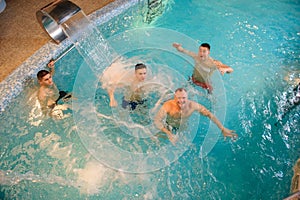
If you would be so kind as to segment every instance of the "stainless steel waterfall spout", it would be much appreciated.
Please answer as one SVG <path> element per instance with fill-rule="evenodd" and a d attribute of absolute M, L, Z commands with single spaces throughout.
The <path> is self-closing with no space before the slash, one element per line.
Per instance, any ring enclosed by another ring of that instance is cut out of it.
<path fill-rule="evenodd" d="M 62 29 L 61 25 L 81 10 L 82 9 L 70 1 L 66 0 L 59 0 L 51 3 L 42 8 L 38 11 L 36 12 L 36 16 L 38 21 L 42 27 L 53 40 L 58 44 L 68 37 L 67 36 L 64 32 L 63 27 Z"/>

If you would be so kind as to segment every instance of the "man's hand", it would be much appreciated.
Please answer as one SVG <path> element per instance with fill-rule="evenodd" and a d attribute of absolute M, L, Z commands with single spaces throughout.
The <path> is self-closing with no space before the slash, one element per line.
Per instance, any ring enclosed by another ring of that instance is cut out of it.
<path fill-rule="evenodd" d="M 228 137 L 232 138 L 233 139 L 237 139 L 238 137 L 238 135 L 234 132 L 236 131 L 230 130 L 224 127 L 222 130 L 222 133 L 225 138 Z"/>
<path fill-rule="evenodd" d="M 55 63 L 54 60 L 51 60 L 47 65 L 51 70 L 53 68 Z"/>
<path fill-rule="evenodd" d="M 172 144 L 175 145 L 178 139 L 178 137 L 172 133 L 172 132 L 167 129 L 167 128 L 164 127 L 160 130 L 165 133 Z"/>
<path fill-rule="evenodd" d="M 175 47 L 178 51 L 182 52 L 183 50 L 182 46 L 180 45 L 182 44 L 176 43 L 171 44 L 174 46 L 172 47 Z"/>
<path fill-rule="evenodd" d="M 221 62 L 217 60 L 213 60 L 214 64 L 216 65 L 218 69 L 221 73 L 223 75 L 226 73 L 232 73 L 234 71 L 230 66 L 226 65 Z"/>
<path fill-rule="evenodd" d="M 179 138 L 175 136 L 177 135 L 172 134 L 168 134 L 168 137 L 170 141 L 173 145 L 175 145 L 178 139 Z"/>
<path fill-rule="evenodd" d="M 233 72 L 233 69 L 229 67 L 224 67 L 226 68 L 219 68 L 219 70 L 223 76 L 225 73 L 229 73 Z"/>

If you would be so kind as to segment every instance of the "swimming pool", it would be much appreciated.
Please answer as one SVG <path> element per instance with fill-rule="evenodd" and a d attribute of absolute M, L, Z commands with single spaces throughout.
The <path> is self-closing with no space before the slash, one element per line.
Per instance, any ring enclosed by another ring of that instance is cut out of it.
<path fill-rule="evenodd" d="M 158 37 L 168 41 L 174 39 L 195 51 L 198 43 L 208 42 L 212 45 L 211 56 L 233 67 L 235 72 L 222 78 L 226 92 L 226 108 L 225 126 L 236 131 L 240 138 L 235 142 L 219 139 L 207 156 L 201 157 L 201 147 L 210 122 L 202 117 L 199 126 L 193 127 L 191 132 L 196 129 L 196 134 L 192 135 L 183 152 L 173 155 L 165 155 L 172 161 L 166 166 L 161 164 L 161 160 L 153 160 L 159 164 L 148 173 L 127 173 L 129 165 L 125 161 L 115 168 L 106 162 L 99 162 L 92 158 L 98 156 L 87 147 L 78 128 L 81 124 L 75 123 L 73 118 L 56 121 L 50 119 L 42 121 L 30 118 L 29 113 L 33 111 L 29 97 L 35 89 L 36 83 L 31 79 L 27 79 L 27 87 L 14 99 L 9 104 L 1 114 L 1 198 L 40 199 L 140 199 L 279 199 L 288 196 L 292 174 L 292 167 L 299 156 L 299 108 L 295 108 L 275 127 L 279 113 L 279 106 L 285 95 L 293 87 L 283 80 L 287 74 L 291 78 L 299 76 L 299 6 L 296 1 L 270 2 L 249 1 L 207 2 L 175 0 L 163 14 L 149 25 L 136 21 L 138 17 L 131 17 L 137 7 L 133 8 L 118 17 L 105 23 L 100 30 L 112 45 L 119 44 L 120 38 L 124 38 L 124 30 L 130 30 L 134 27 L 145 29 L 154 45 Z M 149 43 L 140 49 L 136 48 L 121 50 L 113 46 L 116 51 L 121 51 L 125 57 L 144 61 L 150 66 L 152 75 L 161 74 L 179 78 L 168 83 L 168 88 L 176 88 L 191 72 L 193 62 L 183 55 L 177 54 L 171 46 L 155 48 Z M 98 84 L 92 100 L 99 114 L 110 118 L 97 118 L 97 129 L 101 130 L 108 140 L 114 142 L 127 151 L 148 152 L 159 152 L 160 147 L 169 147 L 165 140 L 154 143 L 147 138 L 137 140 L 129 135 L 118 135 L 121 131 L 111 122 L 113 117 L 119 117 L 119 109 L 113 110 L 108 107 L 108 97 Z M 92 77 L 92 73 L 79 53 L 74 49 L 57 63 L 55 81 L 59 87 L 72 92 L 74 83 L 78 86 L 83 77 Z M 210 100 L 192 94 L 192 98 L 211 108 Z M 158 27 L 159 34 L 153 33 L 149 27 Z M 143 34 L 139 42 L 147 41 Z M 82 78 L 74 76 L 79 71 Z M 134 36 L 141 29 L 132 31 Z M 162 42 L 162 46 L 167 46 L 169 42 Z M 106 158 L 113 152 L 108 152 Z M 194 116 L 195 121 L 200 121 Z"/>

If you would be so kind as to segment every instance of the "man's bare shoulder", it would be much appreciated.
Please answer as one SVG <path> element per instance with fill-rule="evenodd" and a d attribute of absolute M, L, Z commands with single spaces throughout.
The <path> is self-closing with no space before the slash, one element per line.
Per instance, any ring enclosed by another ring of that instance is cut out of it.
<path fill-rule="evenodd" d="M 194 101 L 190 100 L 188 100 L 187 104 L 190 109 L 197 109 L 200 105 L 200 104 Z"/>
<path fill-rule="evenodd" d="M 164 101 L 163 107 L 172 107 L 173 103 L 174 105 L 174 100 L 169 100 L 165 102 Z"/>
<path fill-rule="evenodd" d="M 167 101 L 163 104 L 162 108 L 167 112 L 168 112 L 174 109 L 176 105 L 176 104 L 175 100 L 172 99 Z"/>
<path fill-rule="evenodd" d="M 189 109 L 192 111 L 198 111 L 202 113 L 203 111 L 207 110 L 204 106 L 199 103 L 198 103 L 194 101 L 190 101 L 189 104 Z"/>

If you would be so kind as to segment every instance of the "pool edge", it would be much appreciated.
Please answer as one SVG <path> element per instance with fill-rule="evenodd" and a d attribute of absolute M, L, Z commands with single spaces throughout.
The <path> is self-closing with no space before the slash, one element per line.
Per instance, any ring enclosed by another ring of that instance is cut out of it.
<path fill-rule="evenodd" d="M 73 44 L 70 40 L 66 40 L 58 45 L 51 41 L 49 41 L 28 58 L 0 83 L 0 113 L 4 111 L 11 101 L 19 95 L 28 81 L 36 79 L 36 73 L 45 67 L 51 58 L 58 57 L 66 49 Z M 137 4 L 141 0 L 116 0 L 88 15 L 88 19 L 94 24 L 98 26 L 104 23 L 117 16 L 126 10 L 133 6 Z"/>

